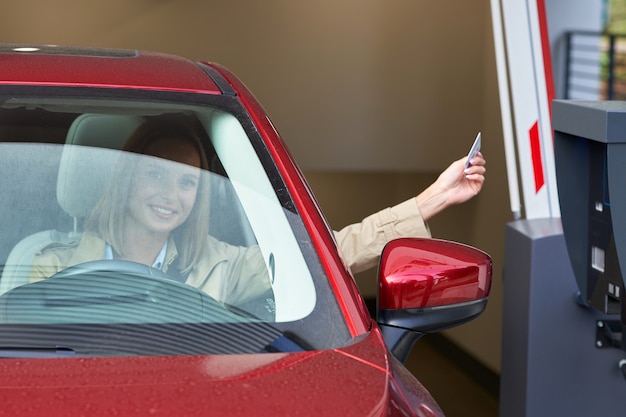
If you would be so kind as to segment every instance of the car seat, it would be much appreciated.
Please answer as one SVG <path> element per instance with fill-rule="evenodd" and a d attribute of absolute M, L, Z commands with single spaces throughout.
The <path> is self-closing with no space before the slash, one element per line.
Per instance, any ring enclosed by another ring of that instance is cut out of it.
<path fill-rule="evenodd" d="M 44 230 L 28 236 L 17 243 L 8 256 L 0 281 L 0 295 L 13 288 L 28 283 L 34 255 L 52 243 L 70 244 L 78 242 L 82 234 L 80 223 L 91 211 L 100 197 L 111 175 L 118 153 L 115 149 L 121 149 L 131 135 L 144 120 L 138 116 L 128 115 L 81 114 L 71 125 L 61 157 L 57 181 L 57 201 L 64 211 L 73 218 L 73 227 L 71 231 Z M 249 246 L 256 243 L 254 235 L 232 185 L 227 177 L 216 174 L 210 175 L 210 219 L 219 219 L 221 221 L 209 224 L 209 233 L 216 238 L 238 246 Z M 104 148 L 94 152 L 93 147 Z"/>
<path fill-rule="evenodd" d="M 74 219 L 74 226 L 72 231 L 45 230 L 30 235 L 18 242 L 11 251 L 7 258 L 0 282 L 0 294 L 20 285 L 27 283 L 35 254 L 52 243 L 70 244 L 79 240 L 81 236 L 78 229 L 78 221 L 86 216 L 98 200 L 113 166 L 114 151 L 93 153 L 90 147 L 110 148 L 122 146 L 133 132 L 142 122 L 141 118 L 134 116 L 83 114 L 75 119 L 68 131 L 66 145 L 61 155 L 57 183 L 57 200 L 62 209 Z"/>

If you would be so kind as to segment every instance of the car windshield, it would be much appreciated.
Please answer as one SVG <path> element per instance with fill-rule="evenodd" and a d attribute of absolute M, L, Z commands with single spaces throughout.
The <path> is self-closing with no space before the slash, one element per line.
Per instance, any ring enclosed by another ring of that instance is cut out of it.
<path fill-rule="evenodd" d="M 164 354 L 249 353 L 333 348 L 349 342 L 350 336 L 324 272 L 275 165 L 247 114 L 233 97 L 180 93 L 111 93 L 88 96 L 85 88 L 24 88 L 0 98 L 0 296 L 0 356 L 29 355 L 49 349 L 80 355 L 139 355 Z"/>

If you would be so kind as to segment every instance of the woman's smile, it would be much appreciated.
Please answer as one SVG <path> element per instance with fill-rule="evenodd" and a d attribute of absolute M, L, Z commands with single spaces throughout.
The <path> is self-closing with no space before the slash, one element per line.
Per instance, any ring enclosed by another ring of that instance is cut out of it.
<path fill-rule="evenodd" d="M 149 207 L 156 212 L 161 215 L 168 216 L 170 216 L 176 213 L 176 211 L 174 210 L 165 208 L 161 206 L 151 205 Z"/>

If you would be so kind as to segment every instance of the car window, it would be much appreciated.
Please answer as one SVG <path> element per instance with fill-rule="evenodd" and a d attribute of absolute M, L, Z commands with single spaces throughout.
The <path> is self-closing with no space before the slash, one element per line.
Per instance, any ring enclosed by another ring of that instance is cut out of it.
<path fill-rule="evenodd" d="M 72 345 L 93 353 L 103 334 L 120 326 L 171 332 L 192 326 L 200 335 L 218 331 L 233 335 L 233 328 L 246 329 L 232 341 L 206 342 L 201 349 L 230 353 L 254 351 L 301 350 L 334 347 L 350 341 L 340 310 L 300 219 L 276 175 L 278 171 L 269 158 L 258 156 L 262 145 L 245 113 L 231 102 L 191 103 L 185 100 L 153 100 L 105 97 L 100 99 L 50 94 L 5 97 L 0 108 L 0 258 L 0 326 L 7 325 L 16 332 L 11 343 L 19 345 L 24 329 L 56 328 L 64 341 L 69 327 L 76 326 L 89 337 L 72 340 Z M 178 346 L 182 343 L 134 343 L 133 337 L 146 332 L 133 330 L 130 339 L 105 354 L 147 354 L 169 352 L 198 353 Z M 44 338 L 33 343 L 59 343 Z M 283 193 L 276 193 L 277 183 Z"/>

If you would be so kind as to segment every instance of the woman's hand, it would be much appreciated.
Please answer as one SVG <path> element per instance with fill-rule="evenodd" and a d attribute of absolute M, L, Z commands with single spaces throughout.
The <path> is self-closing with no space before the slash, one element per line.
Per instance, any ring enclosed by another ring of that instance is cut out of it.
<path fill-rule="evenodd" d="M 434 183 L 416 197 L 418 206 L 424 220 L 428 220 L 449 206 L 465 202 L 477 195 L 481 190 L 485 180 L 486 166 L 486 161 L 480 151 L 470 161 L 471 165 L 466 169 L 465 164 L 466 157 L 461 158 L 451 163 L 447 169 L 442 172 Z"/>

